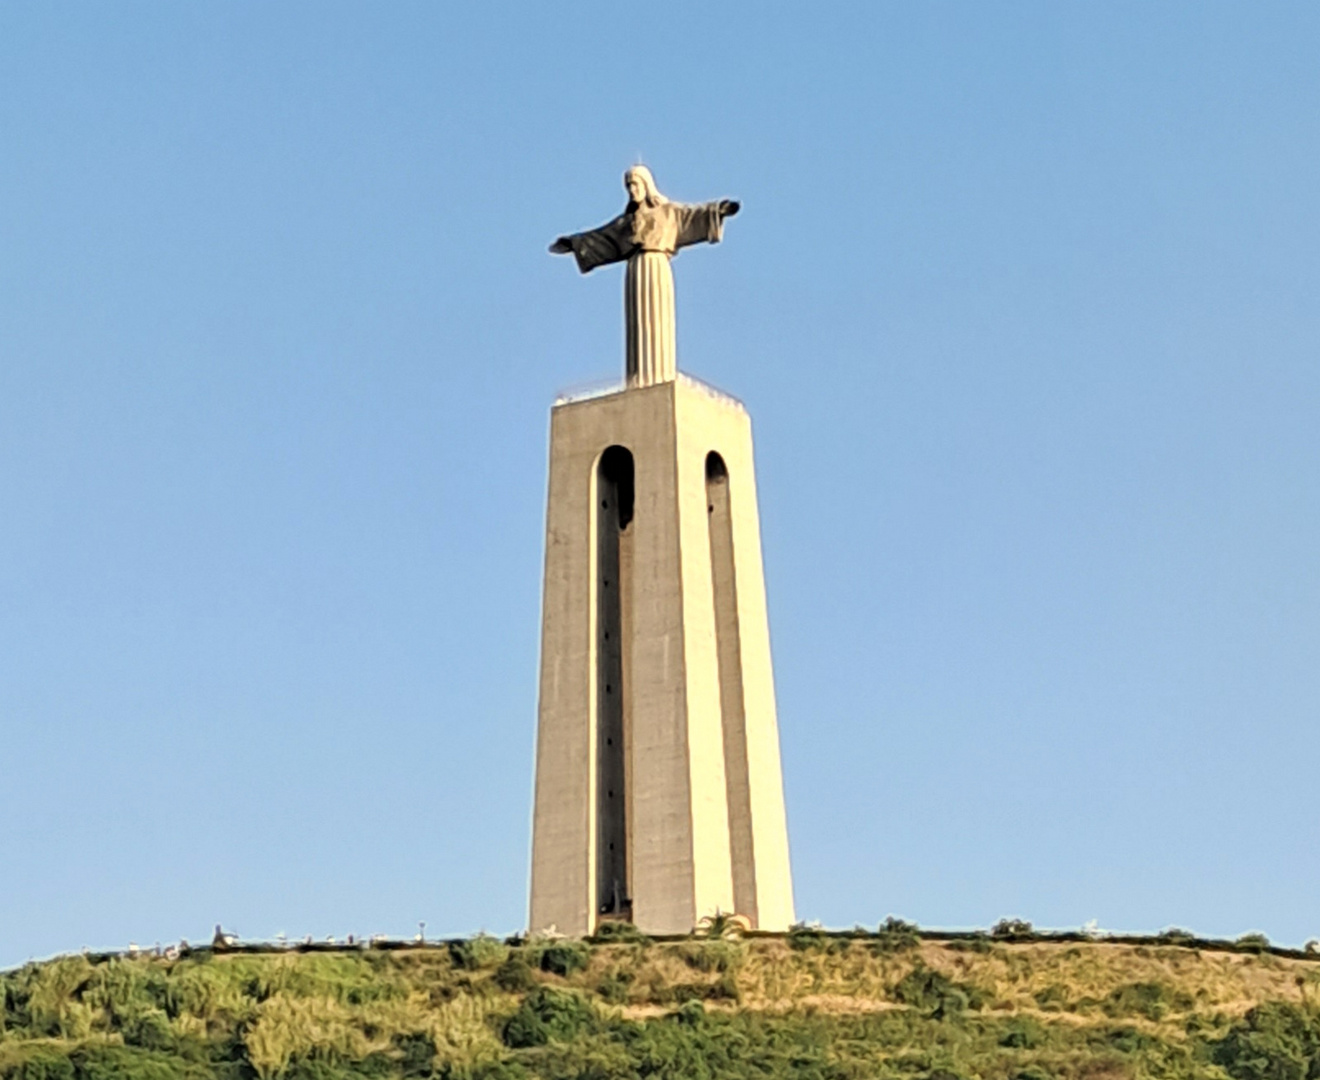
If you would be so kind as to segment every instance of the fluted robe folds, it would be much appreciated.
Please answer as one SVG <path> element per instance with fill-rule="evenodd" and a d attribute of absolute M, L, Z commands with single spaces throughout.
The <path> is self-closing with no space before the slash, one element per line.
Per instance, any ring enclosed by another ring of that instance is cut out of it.
<path fill-rule="evenodd" d="M 676 332 L 673 277 L 668 255 L 661 252 L 639 251 L 628 259 L 625 280 L 626 374 L 628 386 L 647 386 L 676 379 Z"/>
<path fill-rule="evenodd" d="M 625 294 L 626 369 L 629 386 L 646 386 L 676 378 L 676 340 L 673 278 L 668 259 L 681 248 L 703 242 L 718 243 L 722 237 L 723 212 L 719 202 L 692 205 L 666 202 L 651 206 L 635 206 L 602 227 L 567 237 L 581 272 L 626 259 Z"/>

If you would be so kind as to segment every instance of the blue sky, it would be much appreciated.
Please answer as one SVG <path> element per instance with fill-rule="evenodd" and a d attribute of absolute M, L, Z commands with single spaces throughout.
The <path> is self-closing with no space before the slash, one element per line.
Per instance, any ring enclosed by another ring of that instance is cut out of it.
<path fill-rule="evenodd" d="M 798 915 L 841 927 L 898 914 L 929 926 L 983 926 L 1010 914 L 1042 925 L 1264 933 L 1288 943 L 1319 935 L 1320 582 L 1320 9 L 1313 4 L 574 5 L 4 4 L 0 29 L 0 965 L 71 949 L 206 938 L 217 921 L 245 936 L 511 932 L 525 919 L 548 407 L 559 389 L 616 375 L 623 364 L 619 268 L 581 277 L 545 245 L 622 207 L 621 171 L 640 157 L 672 198 L 741 198 L 724 244 L 678 257 L 679 366 L 743 398 L 753 414 Z"/>

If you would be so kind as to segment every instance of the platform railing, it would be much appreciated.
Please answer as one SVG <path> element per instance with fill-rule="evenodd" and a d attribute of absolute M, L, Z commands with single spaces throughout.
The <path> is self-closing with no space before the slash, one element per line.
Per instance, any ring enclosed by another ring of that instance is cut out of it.
<path fill-rule="evenodd" d="M 607 396 L 624 391 L 628 387 L 623 380 L 615 378 L 596 380 L 568 387 L 559 391 L 554 401 L 555 406 L 565 405 Z M 681 371 L 677 375 L 677 381 L 699 390 L 713 398 L 742 408 L 742 402 L 733 395 L 711 384 Z"/>

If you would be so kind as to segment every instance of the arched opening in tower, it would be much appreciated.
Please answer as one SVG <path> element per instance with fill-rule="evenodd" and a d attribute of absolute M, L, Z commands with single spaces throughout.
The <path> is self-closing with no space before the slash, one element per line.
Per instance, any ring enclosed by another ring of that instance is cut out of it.
<path fill-rule="evenodd" d="M 599 460 L 596 479 L 596 722 L 596 902 L 598 916 L 631 919 L 631 902 L 628 846 L 630 787 L 626 764 L 629 722 L 626 705 L 627 645 L 631 614 L 632 549 L 634 502 L 634 460 L 630 450 L 616 445 L 605 450 Z"/>
<path fill-rule="evenodd" d="M 732 507 L 728 469 L 720 453 L 708 453 L 705 464 L 712 588 L 714 608 L 731 859 L 735 912 L 747 918 L 754 929 L 758 924 L 758 914 L 743 679 Z"/>

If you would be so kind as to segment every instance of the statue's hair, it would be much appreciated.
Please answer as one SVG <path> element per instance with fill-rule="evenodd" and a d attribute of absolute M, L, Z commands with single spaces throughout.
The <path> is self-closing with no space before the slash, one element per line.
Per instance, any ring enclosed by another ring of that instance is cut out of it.
<path fill-rule="evenodd" d="M 624 175 L 625 187 L 629 179 L 635 177 L 642 182 L 644 193 L 643 204 L 651 207 L 667 203 L 669 200 L 659 192 L 650 170 L 644 165 L 638 164 L 627 170 Z"/>

